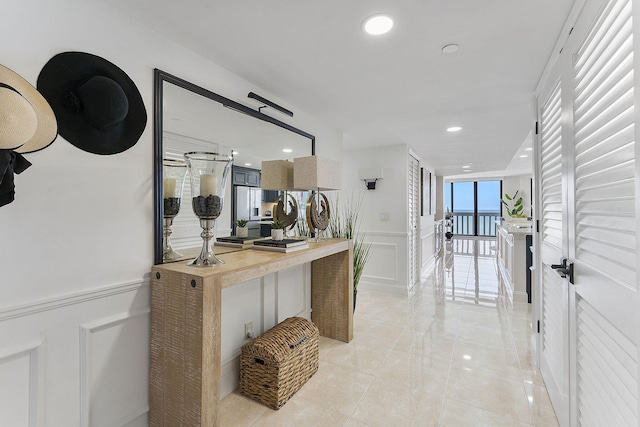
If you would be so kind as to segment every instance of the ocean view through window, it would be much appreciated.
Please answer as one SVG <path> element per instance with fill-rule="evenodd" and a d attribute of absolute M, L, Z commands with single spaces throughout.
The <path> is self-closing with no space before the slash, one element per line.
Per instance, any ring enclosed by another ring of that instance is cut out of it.
<path fill-rule="evenodd" d="M 500 200 L 501 196 L 501 181 L 465 181 L 461 182 L 450 182 L 445 184 L 445 209 L 453 213 L 453 235 L 470 236 L 496 236 L 495 220 L 499 219 L 501 214 Z"/>

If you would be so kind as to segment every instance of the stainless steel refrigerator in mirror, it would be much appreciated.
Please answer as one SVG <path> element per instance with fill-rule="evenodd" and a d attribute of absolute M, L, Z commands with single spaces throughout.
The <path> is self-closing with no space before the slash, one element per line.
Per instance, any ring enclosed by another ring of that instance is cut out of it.
<path fill-rule="evenodd" d="M 262 192 L 260 188 L 256 187 L 235 186 L 235 204 L 234 231 L 235 229 L 235 222 L 239 219 L 244 219 L 249 220 L 248 227 L 248 233 L 249 237 L 260 237 L 261 206 Z"/>

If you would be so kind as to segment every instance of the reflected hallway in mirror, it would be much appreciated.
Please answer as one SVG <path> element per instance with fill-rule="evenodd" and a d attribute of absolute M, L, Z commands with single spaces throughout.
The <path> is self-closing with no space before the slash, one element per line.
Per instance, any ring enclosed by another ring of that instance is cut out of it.
<path fill-rule="evenodd" d="M 286 160 L 315 154 L 315 136 L 277 119 L 190 82 L 156 68 L 154 75 L 154 264 L 163 263 L 163 233 L 164 217 L 163 194 L 164 178 L 162 169 L 163 159 L 182 159 L 184 153 L 192 151 L 210 151 L 233 155 L 234 165 L 259 170 L 263 160 Z M 172 245 L 187 257 L 194 255 L 192 249 L 201 245 L 199 220 L 190 209 L 182 208 L 172 221 Z M 216 223 L 217 235 L 224 236 L 233 233 L 232 207 L 234 203 L 234 186 L 228 182 L 225 193 L 226 203 Z M 189 185 L 184 185 L 183 200 L 191 200 Z"/>

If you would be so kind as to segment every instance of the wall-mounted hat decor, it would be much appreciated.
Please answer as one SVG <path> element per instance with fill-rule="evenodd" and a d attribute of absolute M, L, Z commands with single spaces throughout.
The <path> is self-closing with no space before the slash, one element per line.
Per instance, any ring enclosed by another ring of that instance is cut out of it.
<path fill-rule="evenodd" d="M 32 165 L 20 153 L 28 153 L 40 150 L 50 145 L 57 136 L 57 123 L 53 111 L 45 99 L 33 86 L 20 76 L 6 67 L 0 65 L 0 206 L 6 205 L 14 201 L 15 193 L 14 174 L 19 174 Z"/>
<path fill-rule="evenodd" d="M 50 145 L 57 136 L 57 125 L 56 118 L 52 109 L 43 96 L 26 80 L 8 68 L 0 65 L 0 149 L 13 149 L 19 153 L 28 153 L 40 150 Z"/>
<path fill-rule="evenodd" d="M 53 57 L 45 64 L 38 77 L 37 88 L 49 102 L 58 120 L 59 132 L 65 139 L 75 146 L 85 151 L 96 154 L 107 155 L 123 152 L 136 144 L 145 128 L 147 119 L 146 110 L 141 96 L 136 86 L 126 73 L 114 64 L 96 55 L 80 52 L 64 52 Z"/>
<path fill-rule="evenodd" d="M 13 88 L 0 82 L 0 149 L 8 149 L 12 150 L 21 146 L 33 137 L 37 127 L 37 119 L 35 111 L 29 102 Z"/>
<path fill-rule="evenodd" d="M 19 174 L 31 166 L 31 163 L 24 158 L 21 154 L 11 150 L 0 150 L 0 207 L 8 204 L 14 201 L 15 195 L 14 174 Z"/>

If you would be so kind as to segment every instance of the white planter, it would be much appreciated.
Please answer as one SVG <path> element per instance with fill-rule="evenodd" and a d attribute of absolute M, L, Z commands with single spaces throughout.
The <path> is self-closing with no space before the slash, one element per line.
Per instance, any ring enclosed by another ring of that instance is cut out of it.
<path fill-rule="evenodd" d="M 248 228 L 246 227 L 237 227 L 237 237 L 246 238 L 248 235 Z"/>
<path fill-rule="evenodd" d="M 509 223 L 524 223 L 529 222 L 531 221 L 527 218 L 519 218 L 509 217 L 505 220 Z"/>
<path fill-rule="evenodd" d="M 282 229 L 273 229 L 272 228 L 271 233 L 272 240 L 283 240 L 284 238 L 284 230 Z"/>

